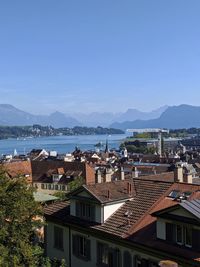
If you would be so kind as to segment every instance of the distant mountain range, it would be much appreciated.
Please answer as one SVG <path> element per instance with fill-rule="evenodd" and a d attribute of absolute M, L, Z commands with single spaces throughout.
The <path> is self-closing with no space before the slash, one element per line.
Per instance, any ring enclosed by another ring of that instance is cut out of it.
<path fill-rule="evenodd" d="M 23 111 L 11 105 L 7 104 L 0 104 L 0 125 L 3 126 L 21 126 L 37 124 L 42 125 L 50 125 L 56 128 L 63 127 L 73 127 L 81 124 L 74 118 L 70 117 L 69 117 L 62 113 L 58 112 L 53 113 L 48 116 L 42 115 L 34 115 Z"/>
<path fill-rule="evenodd" d="M 183 104 L 183 105 L 169 107 L 161 114 L 159 118 L 155 119 L 147 120 L 138 120 L 126 121 L 121 123 L 117 122 L 110 125 L 110 127 L 111 127 L 119 129 L 123 129 L 123 130 L 131 128 L 159 128 L 178 129 L 185 128 L 200 127 L 200 107 Z"/>
<path fill-rule="evenodd" d="M 183 128 L 200 127 L 200 107 L 196 106 L 187 105 L 171 106 L 172 107 L 164 106 L 150 112 L 144 112 L 134 109 L 129 109 L 125 112 L 116 114 L 107 112 L 108 113 L 100 113 L 96 112 L 89 114 L 84 114 L 80 113 L 67 115 L 57 111 L 49 115 L 34 115 L 23 111 L 11 105 L 7 104 L 0 104 L 0 126 L 21 126 L 37 124 L 45 126 L 50 125 L 56 128 L 67 127 L 71 128 L 75 126 L 80 126 L 95 127 L 99 126 L 108 127 L 125 130 L 129 128 L 163 128 L 174 129 Z"/>
<path fill-rule="evenodd" d="M 129 109 L 124 113 L 101 113 L 95 112 L 90 114 L 86 114 L 78 113 L 71 115 L 67 115 L 57 111 L 49 115 L 34 115 L 23 111 L 11 105 L 7 104 L 0 104 L 0 125 L 11 126 L 21 126 L 37 124 L 45 126 L 46 125 L 50 125 L 56 128 L 65 127 L 83 126 L 94 127 L 100 126 L 107 127 L 116 121 L 118 122 L 122 122 L 126 120 L 132 120 L 141 119 L 146 120 L 159 117 L 162 112 L 168 107 L 166 106 L 150 112 L 142 112 L 135 109 Z"/>
<path fill-rule="evenodd" d="M 120 113 L 102 112 L 104 113 L 95 112 L 88 114 L 76 113 L 78 114 L 73 114 L 73 117 L 81 122 L 83 125 L 96 127 L 100 125 L 106 127 L 110 125 L 115 122 L 133 121 L 138 119 L 142 120 L 146 120 L 158 118 L 167 108 L 169 106 L 164 106 L 149 112 L 143 112 L 136 109 L 129 109 L 125 112 L 124 113 Z"/>

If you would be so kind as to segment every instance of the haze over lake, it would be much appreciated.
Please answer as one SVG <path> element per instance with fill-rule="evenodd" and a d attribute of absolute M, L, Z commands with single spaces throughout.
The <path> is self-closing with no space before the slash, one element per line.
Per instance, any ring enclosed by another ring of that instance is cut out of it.
<path fill-rule="evenodd" d="M 30 138 L 10 139 L 0 140 L 0 154 L 12 154 L 16 148 L 18 154 L 23 154 L 27 153 L 33 149 L 44 149 L 49 151 L 53 151 L 55 150 L 59 153 L 66 153 L 74 151 L 75 147 L 78 146 L 82 150 L 96 150 L 94 145 L 100 142 L 104 144 L 106 143 L 106 140 L 108 140 L 109 148 L 119 148 L 121 141 L 128 135 L 124 134 L 118 134 L 116 135 L 95 135 L 65 136 L 54 136 L 46 137 Z"/>

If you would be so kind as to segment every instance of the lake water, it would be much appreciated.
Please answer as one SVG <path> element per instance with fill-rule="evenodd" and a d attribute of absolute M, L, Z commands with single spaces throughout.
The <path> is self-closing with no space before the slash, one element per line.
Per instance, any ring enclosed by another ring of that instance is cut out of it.
<path fill-rule="evenodd" d="M 44 149 L 50 151 L 56 151 L 59 153 L 65 153 L 74 151 L 76 145 L 82 150 L 95 150 L 95 144 L 101 142 L 105 145 L 107 138 L 108 142 L 109 148 L 119 148 L 120 142 L 127 136 L 124 134 L 119 134 L 117 135 L 95 135 L 65 136 L 54 136 L 48 137 L 28 138 L 12 139 L 0 140 L 0 155 L 5 154 L 12 154 L 16 148 L 18 154 L 24 154 L 31 151 L 33 149 Z"/>

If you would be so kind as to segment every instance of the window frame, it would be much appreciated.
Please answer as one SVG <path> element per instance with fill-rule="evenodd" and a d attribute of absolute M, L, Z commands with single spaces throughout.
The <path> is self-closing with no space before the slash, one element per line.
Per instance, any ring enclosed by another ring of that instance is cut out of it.
<path fill-rule="evenodd" d="M 54 228 L 54 240 L 53 245 L 54 243 L 54 248 L 61 251 L 64 251 L 64 229 L 61 227 L 55 225 Z"/>
<path fill-rule="evenodd" d="M 179 245 L 184 245 L 184 235 L 183 226 L 178 224 L 176 226 L 176 243 Z M 180 227 L 181 233 L 181 241 L 178 241 L 178 233 L 177 228 Z"/>
<path fill-rule="evenodd" d="M 189 248 L 192 248 L 192 228 L 190 227 L 185 226 L 184 229 L 184 245 Z M 187 234 L 186 232 L 187 230 L 190 236 L 191 241 L 190 245 L 188 242 L 187 244 L 187 237 L 186 239 Z"/>
<path fill-rule="evenodd" d="M 78 200 L 75 205 L 76 205 L 76 216 L 82 219 L 89 221 L 95 221 L 95 205 L 93 205 L 89 203 L 82 202 Z"/>
<path fill-rule="evenodd" d="M 91 255 L 91 244 L 90 246 L 91 241 L 90 239 L 83 235 L 77 234 L 73 234 L 72 236 L 72 240 L 73 244 L 72 245 L 73 251 L 73 255 L 76 257 L 81 259 L 85 261 L 90 261 Z"/>

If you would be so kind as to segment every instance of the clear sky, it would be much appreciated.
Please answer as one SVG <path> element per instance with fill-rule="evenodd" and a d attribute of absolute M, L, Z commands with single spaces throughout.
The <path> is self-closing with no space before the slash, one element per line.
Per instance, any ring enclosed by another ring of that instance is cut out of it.
<path fill-rule="evenodd" d="M 200 105 L 200 0 L 194 0 L 11 0 L 0 0 L 0 103 L 8 103 L 24 110 L 37 114 L 45 114 L 58 110 L 66 113 L 70 112 L 111 111 L 124 111 L 128 108 L 135 108 L 146 111 L 166 104 L 171 105 L 184 103 L 196 105 Z"/>

